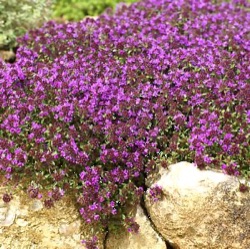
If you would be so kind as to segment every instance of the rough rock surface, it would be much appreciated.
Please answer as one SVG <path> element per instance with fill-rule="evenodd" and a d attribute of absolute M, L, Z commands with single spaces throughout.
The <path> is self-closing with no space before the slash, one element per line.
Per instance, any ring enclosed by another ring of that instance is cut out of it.
<path fill-rule="evenodd" d="M 84 239 L 90 234 L 90 227 L 85 226 L 77 208 L 75 207 L 73 198 L 67 197 L 55 204 L 55 208 L 47 209 L 43 207 L 43 203 L 39 200 L 35 200 L 28 198 L 28 196 L 20 191 L 15 191 L 13 200 L 6 204 L 0 198 L 0 249 L 72 249 L 72 248 L 76 249 L 85 248 L 80 241 Z M 0 197 L 6 191 L 2 186 L 0 189 Z M 102 249 L 103 247 L 102 239 L 99 248 Z"/>
<path fill-rule="evenodd" d="M 5 61 L 14 60 L 15 58 L 15 53 L 13 51 L 9 51 L 1 50 L 0 48 L 0 59 L 4 60 Z"/>
<path fill-rule="evenodd" d="M 139 205 L 135 210 L 135 221 L 141 226 L 138 234 L 129 233 L 125 230 L 120 229 L 119 233 L 110 232 L 105 241 L 105 233 L 99 236 L 99 249 L 167 249 L 166 241 L 171 242 L 173 249 L 250 249 L 250 193 L 239 193 L 238 188 L 238 181 L 233 177 L 227 176 L 221 173 L 207 170 L 201 171 L 189 163 L 183 162 L 171 166 L 167 169 L 160 169 L 156 175 L 147 179 L 147 184 L 151 186 L 158 185 L 163 188 L 163 198 L 157 202 L 152 202 L 148 192 L 145 197 L 146 215 Z M 91 227 L 84 224 L 77 208 L 73 197 L 67 197 L 56 203 L 55 207 L 48 210 L 44 208 L 43 203 L 39 200 L 32 200 L 23 192 L 17 190 L 13 192 L 14 199 L 9 203 L 4 203 L 0 198 L 0 249 L 79 249 L 85 247 L 81 244 L 81 240 L 88 238 L 91 232 Z M 0 197 L 6 191 L 5 187 L 0 187 Z"/>
<path fill-rule="evenodd" d="M 153 204 L 150 200 L 148 192 L 145 201 L 147 210 L 153 222 L 157 229 L 165 239 L 172 243 L 174 248 L 187 249 L 219 249 L 250 249 L 250 193 L 240 193 L 238 190 L 238 181 L 233 177 L 212 171 L 201 171 L 192 164 L 185 162 L 181 162 L 161 171 L 161 178 L 154 183 L 163 188 L 163 199 Z"/>
<path fill-rule="evenodd" d="M 144 213 L 141 207 L 139 205 L 136 210 L 135 221 L 140 225 L 140 229 L 138 234 L 132 233 L 128 233 L 125 229 L 121 232 L 119 232 L 119 234 L 110 233 L 107 240 L 106 245 L 106 249 L 166 249 L 166 245 L 164 240 L 155 232 L 151 225 L 149 220 Z"/>

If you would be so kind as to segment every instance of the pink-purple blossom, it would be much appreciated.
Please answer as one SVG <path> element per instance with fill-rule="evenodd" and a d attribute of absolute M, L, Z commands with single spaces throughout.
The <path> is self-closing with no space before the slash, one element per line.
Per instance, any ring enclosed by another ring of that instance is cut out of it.
<path fill-rule="evenodd" d="M 193 160 L 200 169 L 210 166 L 221 168 L 227 174 L 237 176 L 244 171 L 249 171 L 250 107 L 249 95 L 250 91 L 249 77 L 250 46 L 249 37 L 250 17 L 246 9 L 250 8 L 248 1 L 172 0 L 144 0 L 127 6 L 123 5 L 113 13 L 103 14 L 95 20 L 89 18 L 80 22 L 59 24 L 52 21 L 45 24 L 42 28 L 33 30 L 20 39 L 15 64 L 0 62 L 0 171 L 10 181 L 14 175 L 22 177 L 33 175 L 37 181 L 51 182 L 53 186 L 49 191 L 49 198 L 44 201 L 45 206 L 49 208 L 58 200 L 64 196 L 64 192 L 70 188 L 75 190 L 80 208 L 80 212 L 85 221 L 106 224 L 115 216 L 122 217 L 125 205 L 135 205 L 139 203 L 146 188 L 144 183 L 145 177 L 155 169 L 152 163 L 162 153 L 166 161 L 163 165 L 168 165 L 169 161 Z M 128 216 L 125 222 L 129 231 L 138 231 L 138 226 Z M 150 192 L 154 200 L 160 199 L 161 189 L 155 186 Z M 39 195 L 37 188 L 30 188 L 29 194 L 37 199 Z M 5 195 L 5 201 L 10 200 L 9 196 Z"/>

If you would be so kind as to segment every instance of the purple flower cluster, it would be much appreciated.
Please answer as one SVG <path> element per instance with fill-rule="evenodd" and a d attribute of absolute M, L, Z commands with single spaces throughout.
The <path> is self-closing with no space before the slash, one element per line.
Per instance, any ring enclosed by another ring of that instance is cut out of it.
<path fill-rule="evenodd" d="M 125 226 L 127 227 L 127 231 L 133 233 L 137 233 L 139 232 L 139 228 L 140 226 L 135 222 L 134 218 L 131 218 L 127 217 L 124 222 L 125 222 Z"/>
<path fill-rule="evenodd" d="M 237 175 L 239 175 L 239 171 L 237 169 L 237 165 L 234 163 L 232 163 L 228 165 L 224 164 L 223 163 L 221 167 L 223 171 L 223 172 L 229 175 L 239 176 Z"/>
<path fill-rule="evenodd" d="M 89 240 L 84 240 L 81 242 L 85 245 L 86 249 L 98 249 L 97 243 L 98 245 L 98 240 L 96 236 L 95 236 Z"/>
<path fill-rule="evenodd" d="M 250 6 L 247 1 L 177 0 L 146 0 L 127 6 L 122 5 L 115 13 L 102 14 L 97 20 L 89 19 L 77 23 L 58 24 L 50 21 L 40 29 L 31 31 L 19 40 L 20 45 L 15 64 L 7 64 L 0 61 L 0 169 L 8 180 L 15 175 L 29 177 L 42 186 L 51 182 L 53 186 L 45 205 L 51 207 L 55 201 L 61 198 L 65 190 L 70 188 L 78 191 L 78 202 L 81 206 L 80 212 L 86 222 L 101 222 L 105 225 L 113 217 L 122 216 L 125 205 L 134 205 L 139 202 L 144 190 L 144 177 L 153 170 L 152 161 L 161 153 L 172 160 L 182 160 L 195 161 L 199 168 L 208 166 L 221 167 L 228 174 L 238 175 L 249 170 L 250 160 L 249 136 L 250 132 L 250 66 L 250 44 L 249 37 L 250 17 L 247 10 Z M 33 197 L 38 196 L 37 190 L 33 189 L 28 192 Z"/>
<path fill-rule="evenodd" d="M 6 203 L 10 202 L 13 197 L 12 198 L 12 194 L 4 193 L 6 194 L 3 194 L 2 200 Z"/>
<path fill-rule="evenodd" d="M 159 201 L 162 198 L 163 192 L 161 187 L 157 185 L 154 186 L 149 189 L 149 195 L 152 201 L 155 202 Z"/>

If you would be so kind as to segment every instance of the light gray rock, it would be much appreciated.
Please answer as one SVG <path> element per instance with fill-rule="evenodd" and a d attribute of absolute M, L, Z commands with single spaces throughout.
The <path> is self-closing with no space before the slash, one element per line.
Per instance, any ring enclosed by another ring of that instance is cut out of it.
<path fill-rule="evenodd" d="M 17 208 L 19 203 L 17 201 L 13 203 L 12 202 L 12 206 L 10 203 L 6 204 L 5 203 L 5 207 L 0 209 L 0 218 L 1 216 L 0 223 L 0 227 L 3 226 L 3 227 L 7 226 L 11 226 L 14 222 L 16 217 Z"/>
<path fill-rule="evenodd" d="M 4 221 L 6 217 L 7 211 L 8 213 L 8 209 L 5 205 L 5 207 L 1 207 L 0 210 L 0 222 Z"/>
<path fill-rule="evenodd" d="M 30 210 L 33 211 L 38 211 L 43 209 L 43 204 L 41 200 L 33 200 L 30 206 Z"/>
<path fill-rule="evenodd" d="M 19 218 L 20 219 L 16 219 L 16 221 L 15 221 L 18 226 L 24 227 L 28 225 L 29 223 L 29 222 L 23 219 Z"/>
<path fill-rule="evenodd" d="M 59 232 L 61 235 L 68 236 L 72 236 L 76 233 L 79 233 L 80 226 L 81 224 L 80 220 L 78 220 L 69 224 L 65 223 L 61 224 L 59 228 Z"/>
<path fill-rule="evenodd" d="M 8 210 L 6 214 L 4 219 L 0 222 L 0 227 L 3 226 L 10 226 L 14 223 L 16 215 L 14 211 L 13 213 L 13 210 Z"/>
<path fill-rule="evenodd" d="M 217 248 L 224 249 L 228 248 L 233 249 L 250 249 L 250 197 L 249 193 L 240 193 L 238 190 L 238 181 L 233 177 L 225 175 L 222 173 L 206 170 L 202 171 L 196 168 L 192 163 L 182 162 L 171 166 L 167 169 L 161 170 L 161 176 L 152 186 L 156 184 L 162 187 L 163 191 L 163 199 L 155 203 L 151 202 L 148 191 L 145 202 L 148 212 L 158 231 L 162 234 L 164 238 L 172 243 L 174 248 L 187 249 L 202 249 L 206 248 L 213 249 Z"/>

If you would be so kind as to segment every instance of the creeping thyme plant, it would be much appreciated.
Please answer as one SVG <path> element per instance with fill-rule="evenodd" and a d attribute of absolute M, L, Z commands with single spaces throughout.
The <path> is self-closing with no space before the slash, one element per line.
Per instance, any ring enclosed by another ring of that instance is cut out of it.
<path fill-rule="evenodd" d="M 246 180 L 239 185 L 242 191 L 248 191 L 250 156 L 250 72 L 249 68 L 250 54 L 249 30 L 250 25 L 249 2 L 242 0 L 236 0 L 228 2 L 207 0 L 145 0 L 102 15 L 97 20 L 87 19 L 80 22 L 64 24 L 49 22 L 39 29 L 30 32 L 19 40 L 20 46 L 15 64 L 0 63 L 0 168 L 6 183 L 30 179 L 30 184 L 26 190 L 32 198 L 43 198 L 45 205 L 50 207 L 65 194 L 71 190 L 75 193 L 82 217 L 87 223 L 98 224 L 106 228 L 119 220 L 129 231 L 137 231 L 138 227 L 134 222 L 126 207 L 138 204 L 145 190 L 145 177 L 154 171 L 157 162 L 166 167 L 171 163 L 184 160 L 196 163 L 199 168 L 213 167 Z M 151 195 L 155 200 L 160 198 L 161 190 L 156 188 L 151 190 Z M 47 189 L 48 195 L 41 196 L 43 188 Z M 84 243 L 94 245 L 96 239 Z M 5 201 L 11 199 L 6 192 Z"/>

